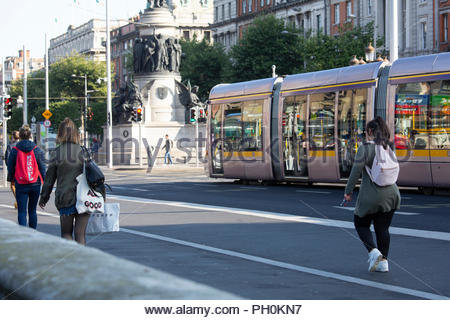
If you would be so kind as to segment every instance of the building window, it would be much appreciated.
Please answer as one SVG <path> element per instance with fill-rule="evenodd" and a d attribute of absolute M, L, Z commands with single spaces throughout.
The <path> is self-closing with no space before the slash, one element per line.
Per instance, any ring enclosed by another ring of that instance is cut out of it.
<path fill-rule="evenodd" d="M 368 6 L 368 10 L 367 13 L 368 11 L 368 16 L 371 16 L 372 15 L 372 11 L 373 7 L 372 0 L 368 0 L 367 2 Z"/>
<path fill-rule="evenodd" d="M 443 22 L 444 28 L 444 42 L 448 42 L 448 14 L 446 14 L 443 16 L 444 20 Z"/>
<path fill-rule="evenodd" d="M 339 4 L 335 4 L 334 7 L 334 24 L 338 24 L 340 23 L 340 19 L 338 18 L 340 18 L 339 9 L 340 5 Z"/>
<path fill-rule="evenodd" d="M 352 5 L 351 1 L 347 1 L 346 4 L 346 11 L 347 19 L 349 19 L 352 15 Z"/>
<path fill-rule="evenodd" d="M 317 32 L 319 33 L 321 29 L 321 15 L 319 14 L 317 15 L 316 16 L 316 20 Z"/>
<path fill-rule="evenodd" d="M 270 5 L 270 0 L 266 0 L 266 5 Z"/>
<path fill-rule="evenodd" d="M 218 14 L 219 16 L 218 12 L 219 8 L 217 7 L 215 7 L 215 20 L 217 23 L 218 19 Z"/>
<path fill-rule="evenodd" d="M 265 0 L 261 0 L 260 3 L 260 7 L 263 8 L 265 3 Z"/>
<path fill-rule="evenodd" d="M 188 41 L 190 41 L 190 35 L 189 31 L 183 31 L 183 38 Z"/>
<path fill-rule="evenodd" d="M 222 11 L 221 20 L 223 21 L 225 18 L 225 12 L 224 14 L 225 9 L 225 5 L 222 5 Z"/>
<path fill-rule="evenodd" d="M 248 0 L 248 12 L 252 12 L 252 4 L 253 0 Z"/>
<path fill-rule="evenodd" d="M 231 3 L 232 2 L 228 3 L 228 16 L 231 20 Z"/>
<path fill-rule="evenodd" d="M 211 34 L 210 36 L 210 31 L 205 31 L 204 34 L 204 39 L 209 42 L 210 42 Z"/>
<path fill-rule="evenodd" d="M 242 0 L 242 13 L 245 14 L 246 10 L 246 0 Z"/>
<path fill-rule="evenodd" d="M 427 23 L 425 22 L 421 22 L 420 27 L 421 33 L 420 31 L 421 37 L 421 49 L 426 49 L 426 43 L 427 37 L 426 39 L 427 33 Z"/>

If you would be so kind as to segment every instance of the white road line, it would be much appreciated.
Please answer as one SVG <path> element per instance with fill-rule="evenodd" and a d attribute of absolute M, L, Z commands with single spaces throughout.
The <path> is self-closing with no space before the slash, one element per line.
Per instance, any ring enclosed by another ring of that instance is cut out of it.
<path fill-rule="evenodd" d="M 324 226 L 335 227 L 350 229 L 354 229 L 353 222 L 337 220 L 318 218 L 289 214 L 247 209 L 243 209 L 208 205 L 192 203 L 172 201 L 158 200 L 117 195 L 110 195 L 109 198 L 114 199 L 133 202 L 155 204 L 194 209 L 202 209 L 210 211 L 227 212 L 243 215 L 260 217 L 270 219 L 303 223 L 315 224 Z M 390 233 L 392 234 L 438 240 L 450 241 L 450 233 L 444 232 L 404 228 L 394 227 L 390 227 Z"/>
<path fill-rule="evenodd" d="M 148 192 L 150 190 L 146 189 L 134 188 L 131 188 L 131 190 L 136 191 Z"/>
<path fill-rule="evenodd" d="M 412 216 L 417 215 L 421 215 L 422 213 L 403 212 L 399 211 L 395 211 L 395 214 L 405 215 Z M 346 207 L 334 206 L 334 208 L 342 209 L 352 211 L 354 211 L 355 207 Z"/>
<path fill-rule="evenodd" d="M 306 267 L 269 259 L 247 254 L 224 249 L 217 248 L 187 241 L 172 238 L 133 230 L 124 228 L 120 228 L 121 232 L 172 243 L 185 246 L 229 256 L 277 267 L 305 273 L 355 284 L 403 294 L 427 299 L 438 300 L 448 300 L 448 297 L 427 292 L 377 282 L 349 276 L 317 269 Z"/>
<path fill-rule="evenodd" d="M 307 193 L 311 193 L 326 194 L 330 194 L 332 193 L 327 191 L 323 191 L 307 190 L 296 190 L 296 192 Z"/>

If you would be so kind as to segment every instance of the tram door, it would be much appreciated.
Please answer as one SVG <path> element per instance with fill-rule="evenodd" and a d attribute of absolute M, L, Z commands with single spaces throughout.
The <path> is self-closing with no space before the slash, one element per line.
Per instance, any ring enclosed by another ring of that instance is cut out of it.
<path fill-rule="evenodd" d="M 350 174 L 355 156 L 358 150 L 365 138 L 366 114 L 368 90 L 366 87 L 361 89 L 352 89 L 339 92 L 338 103 L 338 112 L 337 145 L 337 152 L 340 178 L 348 178 Z"/>
<path fill-rule="evenodd" d="M 335 127 L 335 116 L 336 92 L 321 93 L 311 94 L 309 104 L 309 139 L 308 137 L 309 151 L 308 164 L 309 178 L 314 181 L 328 181 L 332 182 L 338 179 L 336 154 Z"/>
<path fill-rule="evenodd" d="M 222 126 L 222 110 L 221 105 L 217 104 L 211 106 L 211 123 L 210 127 L 211 133 L 211 147 L 212 171 L 215 174 L 223 174 L 223 149 Z"/>
<path fill-rule="evenodd" d="M 307 156 L 306 123 L 307 100 L 307 96 L 293 96 L 285 98 L 283 106 L 282 123 L 282 146 L 283 154 L 284 172 L 285 176 L 308 177 Z"/>

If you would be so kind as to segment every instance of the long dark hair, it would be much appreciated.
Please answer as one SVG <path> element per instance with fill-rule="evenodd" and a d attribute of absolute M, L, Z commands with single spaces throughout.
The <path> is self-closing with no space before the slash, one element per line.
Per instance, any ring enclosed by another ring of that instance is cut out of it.
<path fill-rule="evenodd" d="M 376 118 L 367 123 L 366 128 L 366 132 L 370 135 L 374 137 L 374 142 L 378 145 L 382 145 L 385 150 L 389 144 L 390 146 L 390 133 L 386 123 L 383 118 L 382 118 L 378 116 Z"/>

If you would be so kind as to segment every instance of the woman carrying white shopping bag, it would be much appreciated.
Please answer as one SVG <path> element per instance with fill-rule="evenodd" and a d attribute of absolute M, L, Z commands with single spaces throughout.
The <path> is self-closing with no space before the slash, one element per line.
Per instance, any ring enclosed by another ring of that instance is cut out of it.
<path fill-rule="evenodd" d="M 57 141 L 59 145 L 52 154 L 42 189 L 39 204 L 43 210 L 50 197 L 55 182 L 58 181 L 55 193 L 55 204 L 60 213 L 61 231 L 61 236 L 66 239 L 73 240 L 73 235 L 78 243 L 85 245 L 86 241 L 85 239 L 86 229 L 89 218 L 89 210 L 82 210 L 78 211 L 77 198 L 78 183 L 77 178 L 83 174 L 84 162 L 86 155 L 79 143 L 79 136 L 78 129 L 71 119 L 65 118 L 61 123 L 58 130 Z M 104 189 L 99 192 L 95 192 L 96 196 L 92 204 L 92 208 L 98 211 L 99 203 L 104 206 L 105 193 Z M 89 197 L 90 191 L 86 191 L 86 196 Z M 87 206 L 91 207 L 90 202 Z"/>

